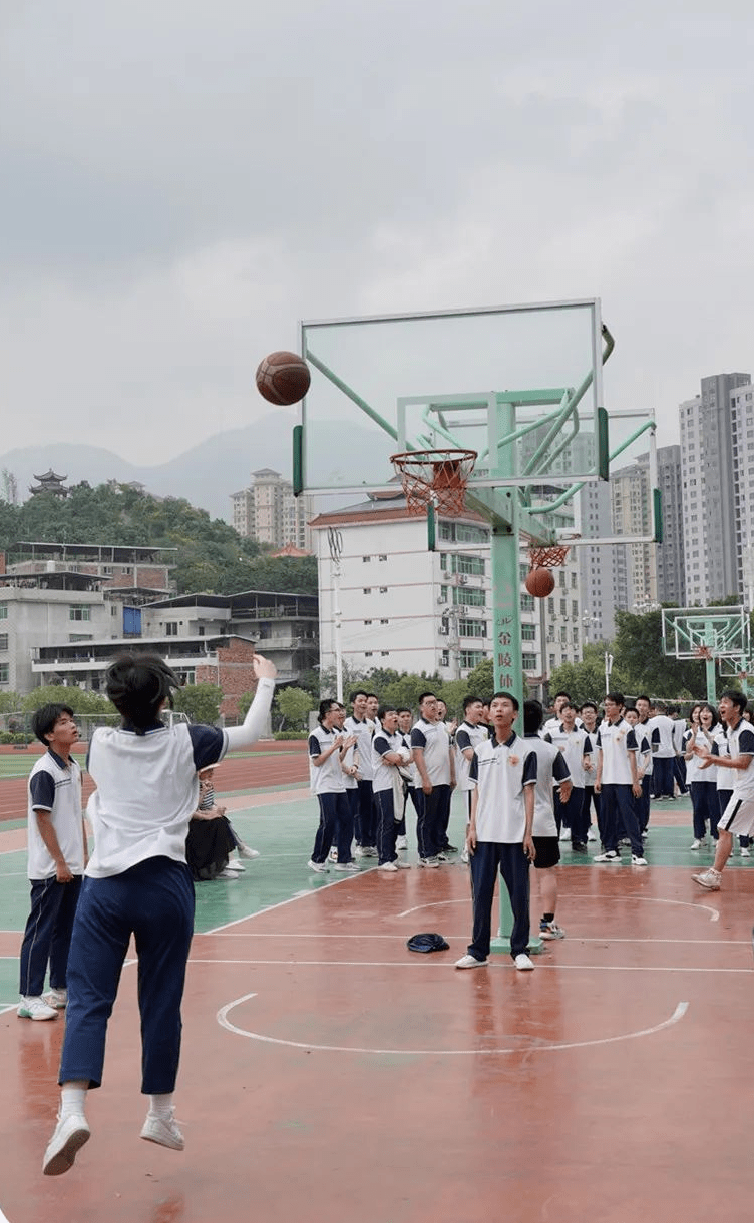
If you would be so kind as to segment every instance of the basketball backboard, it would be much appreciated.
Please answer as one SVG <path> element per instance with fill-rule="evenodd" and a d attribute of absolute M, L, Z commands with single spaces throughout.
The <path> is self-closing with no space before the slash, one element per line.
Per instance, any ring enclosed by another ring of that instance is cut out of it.
<path fill-rule="evenodd" d="M 603 341 L 600 301 L 596 298 L 474 310 L 310 322 L 301 324 L 301 352 L 311 368 L 312 384 L 302 406 L 302 429 L 297 433 L 296 482 L 301 489 L 322 493 L 389 489 L 396 480 L 389 456 L 398 451 L 444 447 L 467 448 L 478 454 L 469 489 L 536 483 L 544 478 L 564 484 L 606 478 L 608 442 L 602 392 Z"/>
<path fill-rule="evenodd" d="M 748 658 L 750 651 L 750 619 L 745 607 L 691 608 L 665 608 L 662 612 L 663 651 L 680 659 L 704 658 L 707 650 L 713 659 L 730 658 Z"/>

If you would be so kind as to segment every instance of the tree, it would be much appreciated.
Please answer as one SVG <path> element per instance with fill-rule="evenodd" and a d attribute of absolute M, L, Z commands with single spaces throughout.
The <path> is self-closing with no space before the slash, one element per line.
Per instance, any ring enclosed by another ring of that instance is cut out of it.
<path fill-rule="evenodd" d="M 279 690 L 276 697 L 277 707 L 285 722 L 290 724 L 290 729 L 308 729 L 308 714 L 315 706 L 315 701 L 310 693 L 298 687 L 287 687 Z"/>
<path fill-rule="evenodd" d="M 115 708 L 105 696 L 82 689 L 75 685 L 48 685 L 35 689 L 24 697 L 16 707 L 26 712 L 32 712 L 49 703 L 57 703 L 67 705 L 78 715 L 116 714 Z"/>
<path fill-rule="evenodd" d="M 174 710 L 187 714 L 191 721 L 204 723 L 212 725 L 219 719 L 220 707 L 224 694 L 222 688 L 216 685 L 208 683 L 186 685 L 174 692 Z"/>
<path fill-rule="evenodd" d="M 468 693 L 479 697 L 485 702 L 489 702 L 494 692 L 494 671 L 492 659 L 484 659 L 470 672 L 466 681 Z"/>
<path fill-rule="evenodd" d="M 662 642 L 662 614 L 659 610 L 640 615 L 624 611 L 616 612 L 617 634 L 612 648 L 616 668 L 624 677 L 625 688 L 633 692 L 668 698 L 680 697 L 685 693 L 700 696 L 706 692 L 704 661 L 680 660 L 664 654 Z"/>

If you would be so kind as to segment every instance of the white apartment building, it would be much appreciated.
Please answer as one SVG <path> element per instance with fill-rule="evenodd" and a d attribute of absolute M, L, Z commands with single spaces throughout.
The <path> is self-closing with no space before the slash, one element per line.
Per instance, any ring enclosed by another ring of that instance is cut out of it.
<path fill-rule="evenodd" d="M 701 380 L 701 394 L 681 404 L 679 410 L 683 500 L 683 525 L 685 564 L 685 602 L 687 606 L 700 605 L 740 592 L 742 529 L 740 519 L 741 489 L 748 486 L 751 452 L 746 451 L 747 431 L 754 426 L 746 423 L 747 390 L 751 392 L 751 376 L 743 372 L 706 377 Z"/>
<path fill-rule="evenodd" d="M 280 549 L 290 544 L 310 552 L 312 545 L 308 523 L 313 513 L 313 499 L 306 495 L 295 498 L 291 483 L 274 470 L 265 468 L 252 473 L 253 484 L 249 487 L 231 495 L 233 510 L 233 525 L 240 535 Z"/>
<path fill-rule="evenodd" d="M 438 674 L 445 680 L 464 678 L 480 661 L 493 655 L 489 530 L 487 524 L 473 513 L 438 520 L 435 552 L 428 551 L 426 519 L 409 515 L 402 495 L 370 495 L 368 501 L 316 517 L 311 524 L 318 561 L 320 622 L 320 664 L 323 669 L 335 666 L 335 609 L 339 603 L 342 659 L 352 670 L 364 672 L 375 666 L 404 672 Z M 522 667 L 535 687 L 558 665 L 581 658 L 581 632 L 577 561 L 571 552 L 566 565 L 555 572 L 557 586 L 549 600 L 535 600 L 522 589 Z M 332 559 L 328 531 L 336 532 L 341 546 L 338 561 Z M 519 573 L 522 584 L 529 567 L 523 552 Z"/>

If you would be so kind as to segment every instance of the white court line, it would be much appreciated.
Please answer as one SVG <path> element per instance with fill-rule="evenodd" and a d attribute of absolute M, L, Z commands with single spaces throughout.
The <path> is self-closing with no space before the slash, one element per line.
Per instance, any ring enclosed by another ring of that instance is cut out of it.
<path fill-rule="evenodd" d="M 362 934 L 298 933 L 294 936 L 288 933 L 278 933 L 258 932 L 252 931 L 240 933 L 218 933 L 215 937 L 222 939 L 285 939 L 290 941 L 293 936 L 297 942 L 307 939 L 316 940 L 394 940 L 405 944 L 405 934 Z M 568 936 L 567 943 L 591 943 L 598 944 L 611 943 L 644 944 L 649 945 L 660 944 L 714 947 L 739 946 L 749 946 L 751 940 L 685 939 L 643 939 L 607 936 L 596 938 L 577 935 Z M 443 934 L 443 938 L 468 941 L 468 932 L 457 935 Z"/>
<path fill-rule="evenodd" d="M 450 1050 L 432 1049 L 384 1049 L 311 1044 L 275 1038 L 239 1028 L 228 1019 L 230 1012 L 243 1003 L 257 997 L 255 992 L 236 999 L 217 1013 L 217 1020 L 220 1025 L 235 1034 L 261 1042 L 301 1049 L 329 1052 L 383 1055 L 387 1054 L 411 1056 L 488 1056 L 492 1054 L 514 1054 L 580 1049 L 621 1042 L 655 1034 L 679 1022 L 687 1014 L 689 1003 L 680 1001 L 671 1017 L 653 1027 L 610 1037 L 572 1043 L 519 1045 L 509 1048 L 483 1048 Z"/>
<path fill-rule="evenodd" d="M 390 968 L 404 969 L 417 968 L 416 960 L 383 962 L 371 961 L 309 960 L 225 959 L 191 958 L 189 964 L 263 966 L 300 967 Z M 578 964 L 553 964 L 537 963 L 537 969 L 546 971 L 623 972 L 645 972 L 711 974 L 738 974 L 753 975 L 754 968 L 730 968 L 714 967 L 704 968 L 672 966 L 635 966 Z M 512 962 L 505 952 L 488 961 L 487 967 L 514 970 Z M 438 961 L 425 955 L 420 960 L 425 966 L 422 970 L 427 971 L 432 967 L 447 970 L 453 967 L 452 961 Z"/>
<path fill-rule="evenodd" d="M 591 894 L 564 894 L 559 896 L 561 910 L 568 901 L 575 899 L 610 901 L 639 901 L 682 905 L 690 907 L 695 910 L 704 910 L 710 913 L 710 922 L 719 922 L 719 911 L 713 907 L 702 903 L 669 898 L 642 896 L 634 894 L 607 897 L 598 897 Z M 470 904 L 470 897 L 458 899 L 445 899 L 414 906 L 397 914 L 397 918 L 402 918 L 423 909 L 450 904 Z"/>
<path fill-rule="evenodd" d="M 245 923 L 267 913 L 288 905 L 301 898 L 313 896 L 320 892 L 335 886 L 367 876 L 374 868 L 363 870 L 359 875 L 354 874 L 348 875 L 344 873 L 335 879 L 311 888 L 303 889 L 282 901 L 274 903 L 245 916 L 196 936 L 200 937 L 218 934 L 223 931 Z"/>

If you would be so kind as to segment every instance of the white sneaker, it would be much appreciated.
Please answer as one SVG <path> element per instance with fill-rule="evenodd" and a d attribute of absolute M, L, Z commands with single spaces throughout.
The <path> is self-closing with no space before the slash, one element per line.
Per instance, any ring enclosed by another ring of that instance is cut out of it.
<path fill-rule="evenodd" d="M 226 865 L 226 869 L 231 870 L 237 873 L 243 873 L 246 869 L 245 865 L 238 860 L 230 859 Z"/>
<path fill-rule="evenodd" d="M 712 868 L 699 874 L 692 875 L 692 879 L 708 890 L 720 890 L 721 884 L 721 873 Z"/>
<path fill-rule="evenodd" d="M 590 826 L 587 836 L 587 840 L 590 842 L 597 840 L 597 834 L 593 827 Z"/>
<path fill-rule="evenodd" d="M 358 873 L 360 872 L 360 867 L 354 860 L 346 863 L 335 863 L 334 870 L 339 872 Z"/>
<path fill-rule="evenodd" d="M 468 847 L 464 846 L 461 852 L 460 859 L 463 864 L 468 864 L 469 860 L 469 854 Z"/>
<path fill-rule="evenodd" d="M 237 851 L 242 858 L 252 859 L 260 857 L 260 851 L 257 850 L 250 847 L 244 843 L 240 843 L 237 847 Z"/>
<path fill-rule="evenodd" d="M 404 835 L 396 837 L 396 850 L 399 851 L 408 849 L 407 841 L 407 837 Z"/>
<path fill-rule="evenodd" d="M 173 1117 L 173 1112 L 171 1108 L 170 1116 L 166 1118 L 154 1116 L 152 1113 L 148 1113 L 140 1134 L 142 1139 L 176 1150 L 183 1150 L 184 1146 L 183 1136 Z"/>
<path fill-rule="evenodd" d="M 317 863 L 310 859 L 307 864 L 310 869 L 319 873 L 328 873 L 329 869 L 327 862 Z"/>
<path fill-rule="evenodd" d="M 517 971 L 530 971 L 534 969 L 534 965 L 528 955 L 522 953 L 514 957 L 514 964 Z"/>
<path fill-rule="evenodd" d="M 43 1175 L 54 1176 L 67 1172 L 72 1166 L 77 1153 L 90 1137 L 90 1129 L 83 1114 L 73 1114 L 63 1117 L 59 1117 L 52 1137 L 46 1149 L 43 1161 Z"/>
<path fill-rule="evenodd" d="M 594 856 L 593 861 L 599 863 L 607 862 L 608 863 L 620 863 L 621 860 L 620 855 L 617 851 L 605 851 L 604 853 Z"/>
<path fill-rule="evenodd" d="M 405 869 L 410 869 L 411 865 L 410 863 L 404 860 L 400 859 L 395 859 L 393 864 L 398 870 Z"/>
<path fill-rule="evenodd" d="M 328 856 L 328 860 L 332 862 L 337 862 L 338 852 L 336 847 L 332 847 L 330 851 Z"/>
<path fill-rule="evenodd" d="M 751 853 L 750 848 L 743 846 L 740 851 L 741 857 L 750 857 Z"/>
<path fill-rule="evenodd" d="M 429 868 L 439 868 L 440 862 L 437 857 L 420 858 L 419 859 L 419 866 Z"/>
<path fill-rule="evenodd" d="M 570 828 L 562 827 L 559 834 L 559 841 L 567 841 L 571 839 L 571 832 Z"/>
<path fill-rule="evenodd" d="M 703 839 L 695 838 L 690 847 L 690 849 L 696 851 L 700 850 L 703 846 Z"/>
<path fill-rule="evenodd" d="M 648 866 L 648 860 L 642 856 L 638 855 L 632 853 L 631 864 L 635 866 Z"/>
<path fill-rule="evenodd" d="M 398 873 L 398 867 L 393 861 L 389 861 L 378 865 L 377 870 L 384 872 L 389 872 Z"/>
<path fill-rule="evenodd" d="M 466 954 L 459 959 L 455 964 L 455 969 L 469 969 L 478 968 L 487 965 L 487 960 L 480 960 L 470 954 Z"/>
<path fill-rule="evenodd" d="M 48 1004 L 41 996 L 34 997 L 23 997 L 17 1009 L 17 1017 L 26 1018 L 36 1021 L 40 1021 L 56 1019 L 58 1015 L 57 1009 L 53 1006 Z"/>
<path fill-rule="evenodd" d="M 51 988 L 42 996 L 44 1002 L 49 1006 L 55 1009 L 64 1009 L 67 1005 L 68 998 L 67 989 L 57 989 Z"/>
<path fill-rule="evenodd" d="M 222 871 L 218 872 L 214 877 L 217 879 L 232 879 L 237 880 L 239 877 L 239 872 L 233 870 L 226 866 Z"/>

